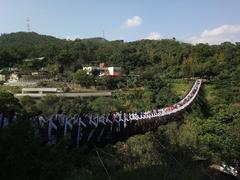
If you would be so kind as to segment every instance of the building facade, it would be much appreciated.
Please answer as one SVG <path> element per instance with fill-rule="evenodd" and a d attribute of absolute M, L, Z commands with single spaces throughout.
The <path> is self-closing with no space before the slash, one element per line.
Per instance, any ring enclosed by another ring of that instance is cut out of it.
<path fill-rule="evenodd" d="M 92 73 L 94 70 L 98 70 L 99 72 L 99 76 L 104 76 L 119 77 L 122 75 L 122 71 L 121 67 L 114 67 L 112 66 L 110 67 L 103 63 L 102 63 L 97 67 L 90 66 L 88 67 L 83 67 L 83 70 L 87 72 L 86 73 L 89 75 L 92 75 Z"/>

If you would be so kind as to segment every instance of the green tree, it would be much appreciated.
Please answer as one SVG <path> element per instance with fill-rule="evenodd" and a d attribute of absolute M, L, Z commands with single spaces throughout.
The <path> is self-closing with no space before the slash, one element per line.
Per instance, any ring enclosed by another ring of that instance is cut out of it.
<path fill-rule="evenodd" d="M 79 70 L 77 71 L 73 74 L 73 78 L 75 82 L 79 83 L 83 86 L 85 87 L 89 87 L 93 85 L 94 85 L 94 80 L 93 76 L 89 75 L 87 75 L 87 73 L 83 70 Z"/>
<path fill-rule="evenodd" d="M 13 112 L 20 112 L 21 110 L 21 106 L 18 100 L 19 99 L 16 99 L 13 95 L 13 94 L 7 92 L 1 91 L 0 92 L 0 111 L 5 114 L 9 114 Z"/>
<path fill-rule="evenodd" d="M 90 105 L 94 112 L 101 113 L 105 113 L 109 114 L 108 113 L 113 111 L 117 111 L 121 109 L 121 105 L 117 100 L 107 97 L 101 97 L 97 98 L 91 102 L 90 101 Z"/>

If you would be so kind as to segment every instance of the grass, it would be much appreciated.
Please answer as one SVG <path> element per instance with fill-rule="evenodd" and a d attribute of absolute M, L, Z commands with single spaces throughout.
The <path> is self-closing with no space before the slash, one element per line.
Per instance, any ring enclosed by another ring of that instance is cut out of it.
<path fill-rule="evenodd" d="M 21 88 L 23 87 L 10 86 L 0 85 L 0 91 L 5 91 L 9 92 L 13 94 L 21 92 Z"/>
<path fill-rule="evenodd" d="M 206 84 L 208 83 L 204 84 L 203 89 L 203 90 L 205 93 L 205 97 L 207 101 L 211 104 L 214 103 L 217 98 L 217 96 L 215 86 L 214 84 Z"/>
<path fill-rule="evenodd" d="M 186 95 L 189 90 L 190 90 L 192 86 L 192 82 L 180 81 L 176 82 L 174 82 L 170 83 L 171 88 L 176 95 L 182 97 Z"/>
<path fill-rule="evenodd" d="M 176 95 L 182 97 L 187 94 L 187 93 L 191 88 L 193 84 L 194 83 L 189 81 L 183 80 L 177 80 L 170 83 L 171 88 Z M 210 83 L 204 83 L 202 89 L 203 87 L 203 92 L 204 90 L 206 100 L 211 104 L 215 102 L 217 98 L 216 89 L 215 85 Z"/>

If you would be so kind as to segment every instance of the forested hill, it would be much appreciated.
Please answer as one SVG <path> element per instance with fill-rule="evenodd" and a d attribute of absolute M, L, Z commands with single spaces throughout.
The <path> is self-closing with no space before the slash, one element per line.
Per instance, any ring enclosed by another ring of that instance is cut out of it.
<path fill-rule="evenodd" d="M 28 32 L 30 33 L 24 32 L 18 32 L 14 33 L 6 34 L 1 34 L 0 39 L 0 47 L 13 47 L 26 46 L 31 47 L 29 46 L 46 45 L 46 43 L 60 43 L 62 40 L 56 38 L 51 36 L 43 35 L 38 34 L 34 32 Z"/>
<path fill-rule="evenodd" d="M 104 38 L 100 37 L 93 37 L 95 38 L 90 38 L 82 39 L 82 41 L 89 41 L 102 42 L 106 42 L 108 41 Z"/>
<path fill-rule="evenodd" d="M 198 44 L 194 46 L 190 44 L 180 42 L 173 39 L 157 40 L 159 41 L 144 40 L 126 43 L 122 41 L 110 41 L 100 38 L 95 38 L 83 40 L 79 39 L 74 41 L 59 39 L 49 36 L 42 35 L 32 32 L 17 32 L 19 33 L 4 34 L 0 36 L 0 68 L 22 65 L 23 59 L 30 58 L 40 57 L 44 56 L 47 59 L 42 66 L 54 66 L 60 68 L 55 69 L 57 74 L 59 69 L 62 72 L 73 71 L 84 65 L 96 65 L 102 62 L 112 65 L 123 67 L 127 73 L 134 71 L 142 74 L 144 71 L 148 77 L 151 73 L 172 78 L 176 78 L 198 76 L 205 76 L 210 77 L 219 76 L 223 78 L 239 71 L 240 47 L 240 43 L 234 43 L 226 42 L 219 45 Z"/>
<path fill-rule="evenodd" d="M 0 47 L 11 47 L 28 46 L 26 47 L 35 46 L 43 46 L 50 43 L 63 43 L 67 41 L 66 39 L 60 39 L 52 36 L 46 35 L 41 35 L 37 33 L 33 32 L 14 32 L 16 33 L 5 34 L 1 34 L 0 37 Z M 103 38 L 99 37 L 96 37 L 92 38 L 82 39 L 82 41 L 87 41 L 102 42 L 106 42 L 107 40 Z"/>

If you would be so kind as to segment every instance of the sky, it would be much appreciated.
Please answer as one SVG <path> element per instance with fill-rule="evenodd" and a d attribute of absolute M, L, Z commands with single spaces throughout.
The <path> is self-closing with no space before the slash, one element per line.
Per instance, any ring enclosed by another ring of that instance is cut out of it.
<path fill-rule="evenodd" d="M 118 40 L 133 41 L 143 39 L 153 39 L 155 40 L 175 37 L 177 40 L 195 44 L 200 43 L 218 44 L 225 41 L 229 41 L 233 42 L 240 41 L 240 0 L 0 0 L 0 33 L 8 33 L 22 31 L 27 31 L 27 18 L 29 18 L 30 30 L 42 34 L 51 35 L 59 38 L 72 39 L 79 38 L 104 37 L 109 40 Z"/>

